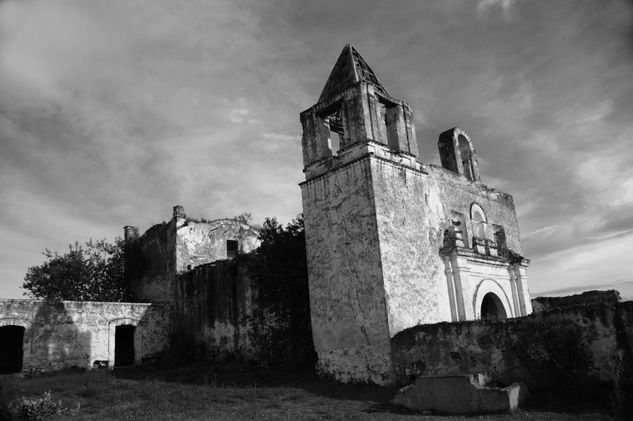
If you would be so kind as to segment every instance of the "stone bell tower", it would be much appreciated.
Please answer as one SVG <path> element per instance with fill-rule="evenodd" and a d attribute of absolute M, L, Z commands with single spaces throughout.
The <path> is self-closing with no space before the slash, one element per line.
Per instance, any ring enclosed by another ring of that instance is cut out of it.
<path fill-rule="evenodd" d="M 380 384 L 392 383 L 393 369 L 390 356 L 390 334 L 379 233 L 379 217 L 376 209 L 375 184 L 381 177 L 376 171 L 386 167 L 390 177 L 409 177 L 402 170 L 420 173 L 420 165 L 417 161 L 418 148 L 411 109 L 408 105 L 392 96 L 353 46 L 346 45 L 338 58 L 316 105 L 301 113 L 303 158 L 306 181 L 301 184 L 305 221 L 313 333 L 320 369 L 342 380 L 371 381 Z"/>
<path fill-rule="evenodd" d="M 414 167 L 418 150 L 411 108 L 405 103 L 392 97 L 355 48 L 348 44 L 341 53 L 329 77 L 316 105 L 301 113 L 304 170 L 307 181 L 332 169 L 349 163 L 362 155 L 375 154 Z"/>
<path fill-rule="evenodd" d="M 438 145 L 443 166 L 426 165 L 419 161 L 412 111 L 407 104 L 393 97 L 355 49 L 347 44 L 339 57 L 315 106 L 301 113 L 303 158 L 306 181 L 301 184 L 305 223 L 307 257 L 313 337 L 320 370 L 342 381 L 368 381 L 386 385 L 394 381 L 390 339 L 401 330 L 420 324 L 468 320 L 486 317 L 502 318 L 523 316 L 531 312 L 525 269 L 530 261 L 522 256 L 517 217 L 512 196 L 488 187 L 481 182 L 477 157 L 472 141 L 465 131 L 455 128 L 440 134 Z"/>

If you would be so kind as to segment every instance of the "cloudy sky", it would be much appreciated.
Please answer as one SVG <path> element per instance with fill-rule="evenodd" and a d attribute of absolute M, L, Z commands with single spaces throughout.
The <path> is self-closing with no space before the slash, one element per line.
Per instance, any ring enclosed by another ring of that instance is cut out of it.
<path fill-rule="evenodd" d="M 183 204 L 189 215 L 216 218 L 251 212 L 256 223 L 271 215 L 287 222 L 302 210 L 298 185 L 302 178 L 299 113 L 315 103 L 344 44 L 354 44 L 391 93 L 413 106 L 422 162 L 439 163 L 436 147 L 439 132 L 458 125 L 469 133 L 477 149 L 483 182 L 514 195 L 526 256 L 533 260 L 528 272 L 532 294 L 561 294 L 595 288 L 616 288 L 633 299 L 633 276 L 628 265 L 633 253 L 633 1 L 536 1 L 506 0 L 376 1 L 316 1 L 0 0 L 0 297 L 19 297 L 26 268 L 43 262 L 43 249 L 64 251 L 70 242 L 120 236 L 124 225 L 137 225 L 143 230 L 170 217 L 172 205 Z"/>

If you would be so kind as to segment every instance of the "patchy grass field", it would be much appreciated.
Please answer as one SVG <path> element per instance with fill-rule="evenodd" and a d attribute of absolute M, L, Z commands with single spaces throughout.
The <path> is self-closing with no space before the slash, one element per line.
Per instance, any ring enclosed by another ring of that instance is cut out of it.
<path fill-rule="evenodd" d="M 554 410 L 540 409 L 533 404 L 528 409 L 509 414 L 461 416 L 421 415 L 396 408 L 389 404 L 398 389 L 361 385 L 343 385 L 306 373 L 259 370 L 247 370 L 242 368 L 201 365 L 182 369 L 166 369 L 133 368 L 111 372 L 101 371 L 45 376 L 29 379 L 12 376 L 1 377 L 5 400 L 20 397 L 37 398 L 50 389 L 54 400 L 60 400 L 70 408 L 80 402 L 80 408 L 75 415 L 56 416 L 52 419 L 171 420 L 319 420 L 440 420 L 444 421 L 459 420 L 615 420 L 616 416 L 584 410 L 567 413 L 560 409 Z"/>

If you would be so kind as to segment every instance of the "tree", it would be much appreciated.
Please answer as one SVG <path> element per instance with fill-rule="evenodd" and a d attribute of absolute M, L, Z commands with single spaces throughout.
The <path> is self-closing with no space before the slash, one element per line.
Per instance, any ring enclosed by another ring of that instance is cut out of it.
<path fill-rule="evenodd" d="M 260 355 L 272 362 L 283 361 L 287 364 L 289 358 L 297 362 L 313 363 L 315 358 L 311 328 L 306 256 L 304 225 L 303 215 L 299 216 L 284 228 L 275 218 L 266 218 L 260 233 L 261 246 L 249 256 L 243 256 L 247 261 L 248 269 L 257 292 L 256 303 L 249 318 L 253 328 L 249 338 L 259 349 Z"/>
<path fill-rule="evenodd" d="M 125 273 L 126 259 L 126 245 L 121 239 L 117 239 L 113 245 L 105 240 L 96 241 L 90 240 L 83 247 L 77 243 L 70 245 L 67 253 L 61 255 L 46 249 L 43 253 L 47 260 L 42 265 L 29 267 L 25 276 L 23 288 L 30 291 L 24 295 L 30 294 L 35 297 L 51 300 L 124 301 L 131 298 Z"/>

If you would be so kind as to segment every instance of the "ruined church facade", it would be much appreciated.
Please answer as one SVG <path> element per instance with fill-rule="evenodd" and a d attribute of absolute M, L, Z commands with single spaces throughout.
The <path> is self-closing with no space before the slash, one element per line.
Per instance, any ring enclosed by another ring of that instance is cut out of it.
<path fill-rule="evenodd" d="M 441 167 L 420 163 L 412 109 L 407 104 L 391 96 L 372 70 L 352 46 L 346 45 L 336 63 L 316 105 L 301 113 L 303 161 L 306 180 L 301 185 L 305 221 L 312 328 L 319 370 L 343 381 L 369 381 L 381 384 L 394 383 L 390 340 L 396 333 L 418 324 L 471 320 L 488 317 L 502 318 L 524 316 L 532 312 L 526 272 L 529 260 L 523 258 L 517 218 L 512 196 L 489 187 L 481 182 L 476 153 L 469 135 L 457 127 L 439 135 Z"/>

